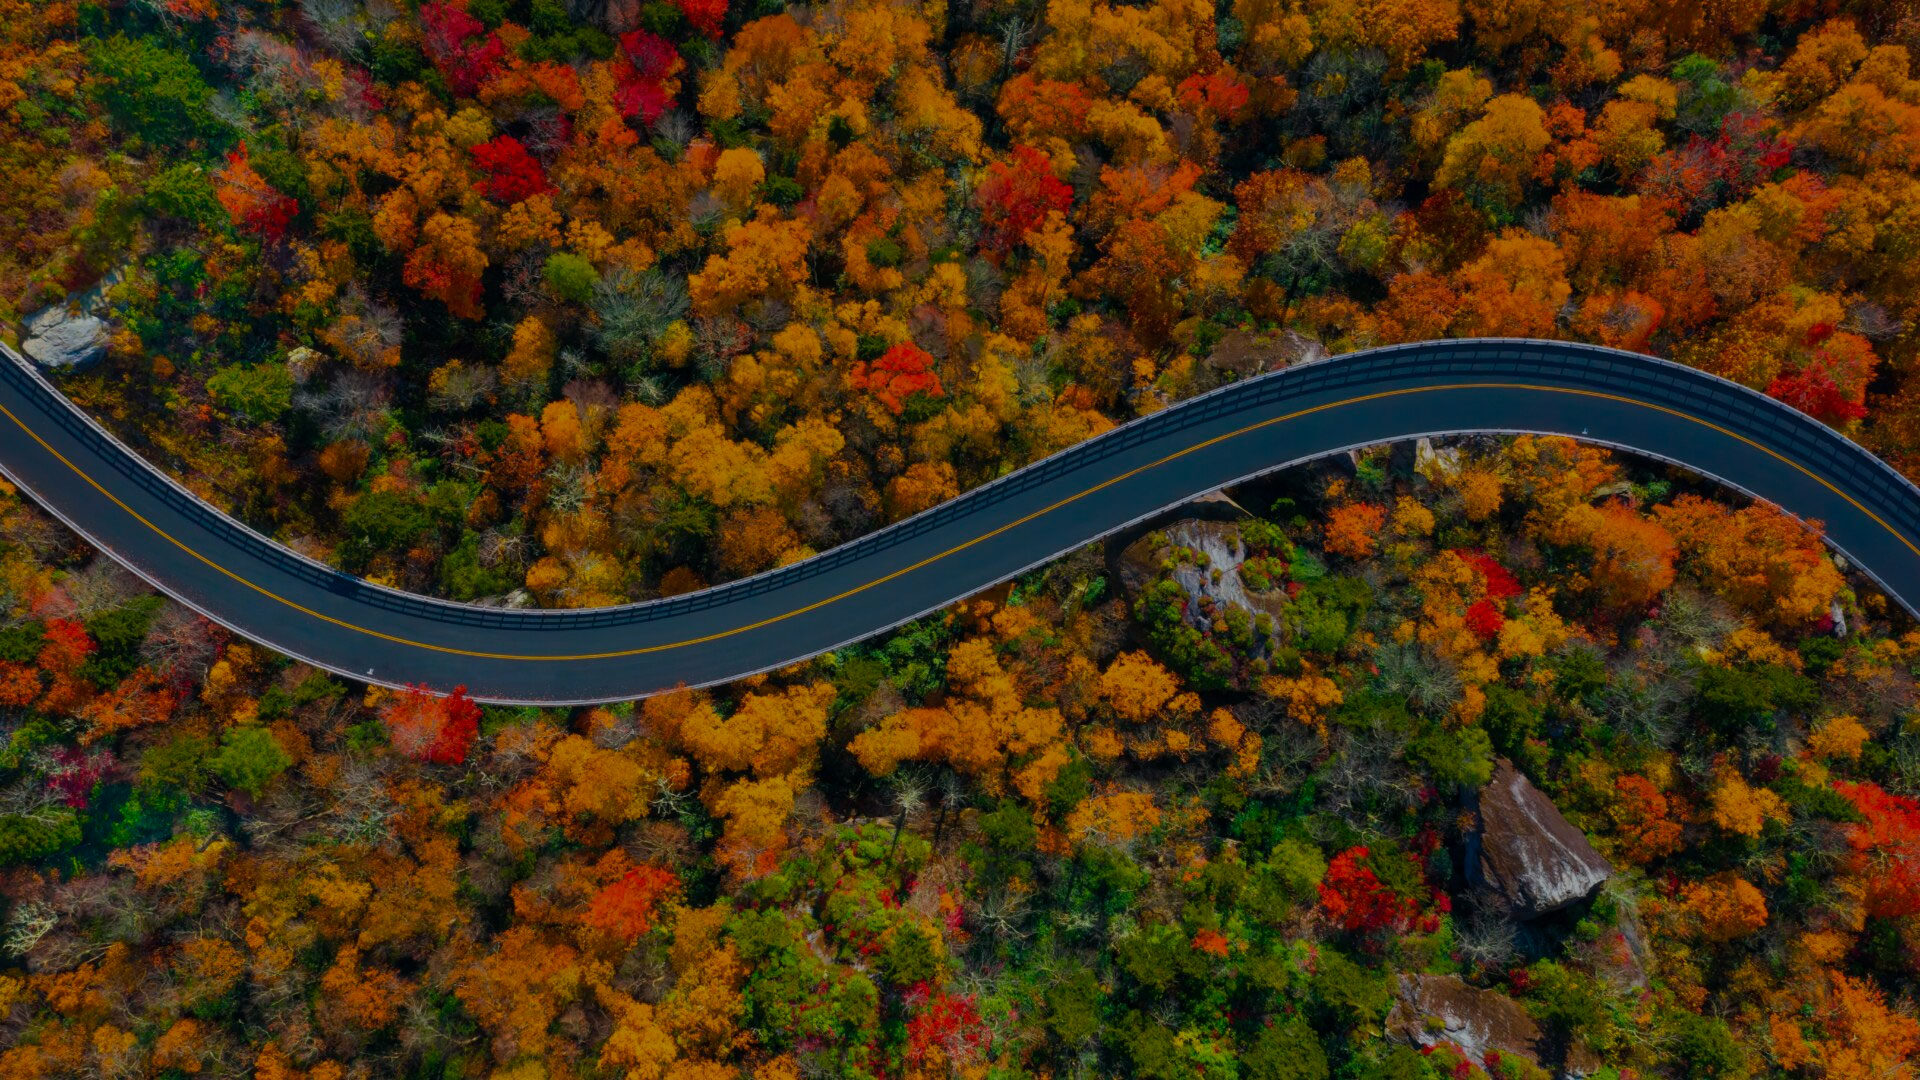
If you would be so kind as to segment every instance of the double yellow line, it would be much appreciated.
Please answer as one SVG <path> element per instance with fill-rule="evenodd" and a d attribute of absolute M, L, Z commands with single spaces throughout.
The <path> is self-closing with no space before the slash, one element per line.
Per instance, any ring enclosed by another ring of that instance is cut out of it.
<path fill-rule="evenodd" d="M 167 542 L 236 583 L 306 616 L 384 641 L 435 652 L 483 659 L 529 662 L 572 662 L 613 659 L 663 652 L 712 642 L 761 629 L 823 608 L 908 575 L 1134 477 L 1203 450 L 1262 429 L 1326 411 L 1389 398 L 1439 391 L 1505 389 L 1567 394 L 1638 406 L 1695 423 L 1760 451 L 1816 481 L 1882 527 L 1920 558 L 1920 547 L 1834 484 L 1797 462 L 1753 440 L 1714 423 L 1682 411 L 1624 396 L 1595 391 L 1522 383 L 1482 382 L 1446 384 L 1382 391 L 1328 403 L 1259 421 L 1186 447 L 1111 478 L 893 572 L 800 607 L 727 630 L 673 642 L 622 650 L 574 654 L 519 654 L 470 650 L 400 637 L 321 613 L 284 597 L 224 567 L 148 520 L 59 452 L 2 404 L 0 412 L 86 483 Z"/>

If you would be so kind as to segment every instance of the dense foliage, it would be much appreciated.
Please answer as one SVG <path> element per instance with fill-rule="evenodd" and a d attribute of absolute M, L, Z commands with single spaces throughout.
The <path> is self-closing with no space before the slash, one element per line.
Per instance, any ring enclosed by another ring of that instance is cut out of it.
<path fill-rule="evenodd" d="M 0 311 L 23 315 L 101 281 L 114 334 L 109 362 L 65 387 L 210 496 L 317 555 L 405 587 L 465 599 L 516 593 L 543 605 L 587 605 L 681 591 L 819 551 L 1173 399 L 1318 351 L 1469 333 L 1574 338 L 1657 352 L 1746 383 L 1855 434 L 1905 468 L 1919 464 L 1920 400 L 1913 392 L 1920 99 L 1908 49 L 1920 34 L 1911 4 L 1808 0 L 1555 4 L 1534 0 L 1237 0 L 1226 2 L 718 3 L 708 0 L 11 0 L 0 7 Z"/>
<path fill-rule="evenodd" d="M 1531 1078 L 1569 1069 L 1608 1077 L 1912 1078 L 1920 1046 L 1920 634 L 1821 550 L 1817 527 L 1562 440 L 1520 438 L 1385 454 L 1236 491 L 1250 515 L 1164 525 L 854 648 L 738 685 L 605 708 L 539 711 L 351 685 L 239 641 L 146 593 L 11 492 L 0 502 L 0 1076 L 796 1080 L 800 1077 Z M 203 494 L 314 555 L 405 589 L 576 606 L 678 592 L 804 557 L 1173 400 L 1321 352 L 1459 334 L 1558 336 L 1657 352 L 1772 393 L 1920 474 L 1914 323 L 1920 304 L 1920 15 L 1905 0 L 1241 0 L 727 3 L 705 0 L 0 0 L 0 315 L 23 316 L 98 286 L 112 337 L 106 360 L 60 385 Z M 1613 864 L 1607 884 L 1563 912 L 1518 920 L 1468 879 L 1478 792 L 1510 762 Z M 1468 1049 L 1406 993 L 1434 978 L 1537 1033 L 1527 1045 Z"/>
<path fill-rule="evenodd" d="M 1172 523 L 1101 554 L 1095 549 L 876 641 L 732 687 L 605 708 L 542 712 L 352 686 L 236 641 L 147 595 L 11 496 L 0 502 L 0 568 L 12 609 L 0 634 L 0 895 L 4 895 L 0 1075 L 626 1077 L 641 1080 L 807 1077 L 1532 1078 L 1574 1067 L 1606 1077 L 1912 1077 L 1920 917 L 1920 635 L 1841 575 L 1811 528 L 1764 505 L 1741 506 L 1564 440 L 1516 438 L 1440 448 L 1406 473 L 1385 453 L 1233 493 L 1265 514 Z M 1521 922 L 1463 874 L 1478 791 L 1505 758 L 1534 780 L 1613 865 L 1605 886 L 1564 912 Z M 1447 977 L 1539 1029 L 1532 1043 L 1464 1048 L 1432 1014 L 1404 1016 L 1401 977 Z"/>

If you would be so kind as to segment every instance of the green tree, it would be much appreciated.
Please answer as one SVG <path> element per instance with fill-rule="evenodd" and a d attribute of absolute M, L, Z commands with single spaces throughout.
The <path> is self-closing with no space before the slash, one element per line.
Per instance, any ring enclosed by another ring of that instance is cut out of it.
<path fill-rule="evenodd" d="M 1392 995 L 1388 981 L 1383 975 L 1360 966 L 1332 947 L 1322 947 L 1319 953 L 1319 965 L 1312 978 L 1311 991 L 1314 1004 L 1331 1025 L 1341 1031 L 1372 1030 L 1384 1020 Z"/>
<path fill-rule="evenodd" d="M 1092 971 L 1083 966 L 1074 968 L 1072 973 L 1050 985 L 1044 993 L 1045 1010 L 1043 1023 L 1061 1043 L 1070 1048 L 1079 1046 L 1098 1032 L 1101 1026 L 1100 1012 L 1104 997 L 1101 986 Z"/>
<path fill-rule="evenodd" d="M 203 227 L 216 227 L 228 219 L 216 196 L 215 189 L 204 168 L 195 163 L 179 163 L 168 168 L 149 181 L 143 196 L 144 209 L 151 215 L 180 218 Z"/>
<path fill-rule="evenodd" d="M 556 252 L 547 259 L 544 269 L 545 280 L 555 295 L 563 299 L 579 303 L 588 303 L 594 298 L 595 288 L 600 279 L 592 264 L 579 255 L 567 252 Z"/>
<path fill-rule="evenodd" d="M 429 513 L 415 501 L 402 493 L 391 491 L 374 491 L 361 496 L 346 511 L 343 522 L 347 538 L 341 549 L 342 560 L 352 569 L 361 569 L 377 555 L 404 552 L 415 544 L 432 527 Z"/>
<path fill-rule="evenodd" d="M 1326 1055 L 1313 1029 L 1298 1016 L 1272 1022 L 1261 1030 L 1242 1059 L 1245 1080 L 1327 1080 L 1329 1069 Z"/>
<path fill-rule="evenodd" d="M 286 365 L 277 363 L 254 365 L 230 365 L 221 368 L 207 380 L 207 387 L 214 400 L 221 408 L 242 418 L 257 423 L 269 423 L 278 419 L 292 406 L 293 379 Z"/>
<path fill-rule="evenodd" d="M 25 814 L 0 814 L 0 865 L 30 861 L 75 845 L 81 840 L 81 828 L 78 816 L 71 809 L 56 807 Z"/>
<path fill-rule="evenodd" d="M 216 751 L 212 740 L 205 736 L 196 734 L 183 734 L 166 743 L 152 746 L 141 756 L 136 778 L 139 786 L 159 790 L 175 789 L 192 794 L 199 792 L 205 783 L 210 761 Z"/>
<path fill-rule="evenodd" d="M 269 782 L 291 765 L 292 759 L 267 729 L 255 726 L 232 728 L 222 737 L 220 749 L 209 762 L 211 772 L 232 787 L 257 797 Z"/>
<path fill-rule="evenodd" d="M 111 38 L 93 42 L 89 49 L 89 67 L 97 80 L 93 93 L 120 126 L 156 147 L 173 146 L 198 138 L 212 142 L 224 136 L 228 129 L 209 109 L 215 93 L 188 56 L 151 38 L 130 38 L 118 33 Z"/>

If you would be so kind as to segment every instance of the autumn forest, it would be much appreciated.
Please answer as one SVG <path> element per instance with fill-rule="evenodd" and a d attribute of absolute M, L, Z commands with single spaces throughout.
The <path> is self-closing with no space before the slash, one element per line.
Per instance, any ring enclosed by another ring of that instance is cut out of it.
<path fill-rule="evenodd" d="M 1913 1080 L 1920 1060 L 1920 629 L 1804 522 L 1667 465 L 1558 438 L 1476 436 L 1376 447 L 1236 486 L 872 640 L 741 683 L 591 709 L 508 708 L 351 682 L 272 654 L 164 599 L 0 483 L 0 1076 L 672 1080 L 1163 1078 L 1167 1080 Z M 593 607 L 679 594 L 808 558 L 1170 403 L 1262 372 L 1383 344 L 1462 336 L 1564 338 L 1651 353 L 1731 379 L 1827 423 L 1920 480 L 1920 7 L 1910 0 L 823 0 L 0 0 L 0 325 L 69 397 L 200 496 L 304 554 L 394 588 L 496 607 Z"/>

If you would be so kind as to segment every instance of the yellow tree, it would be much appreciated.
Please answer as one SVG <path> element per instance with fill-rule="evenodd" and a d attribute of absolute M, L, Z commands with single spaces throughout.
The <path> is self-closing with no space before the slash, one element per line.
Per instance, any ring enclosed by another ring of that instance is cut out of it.
<path fill-rule="evenodd" d="M 1506 94 L 1489 100 L 1483 115 L 1459 130 L 1447 142 L 1442 161 L 1434 177 L 1435 186 L 1452 188 L 1497 207 L 1513 207 L 1522 201 L 1525 184 L 1533 174 L 1537 160 L 1553 141 L 1545 124 L 1546 113 L 1532 98 L 1518 94 Z"/>
<path fill-rule="evenodd" d="M 999 793 L 1010 785 L 1023 796 L 1036 801 L 1067 762 L 1064 718 L 1056 708 L 1028 706 L 1013 677 L 1001 663 L 990 640 L 974 638 L 954 646 L 948 657 L 948 677 L 953 694 L 943 706 L 905 709 L 890 716 L 852 741 L 848 748 L 872 775 L 887 776 L 903 761 L 915 759 L 942 761 L 979 780 L 989 791 Z"/>
<path fill-rule="evenodd" d="M 1770 623 L 1793 625 L 1822 617 L 1846 584 L 1821 545 L 1820 524 L 1798 520 L 1769 503 L 1756 502 L 1737 511 L 1696 496 L 1684 495 L 1655 510 L 1656 519 L 1674 535 L 1685 559 L 1693 564 L 1709 587 L 1746 609 L 1762 612 Z"/>
<path fill-rule="evenodd" d="M 1541 536 L 1552 544 L 1586 549 L 1591 559 L 1590 569 L 1573 584 L 1576 589 L 1590 589 L 1602 607 L 1616 611 L 1644 609 L 1672 584 L 1677 546 L 1673 536 L 1657 521 L 1647 519 L 1623 502 L 1613 501 L 1597 507 L 1583 502 L 1570 507 L 1544 529 Z"/>
<path fill-rule="evenodd" d="M 805 276 L 805 260 L 809 237 L 805 222 L 781 220 L 772 206 L 762 205 L 753 220 L 729 225 L 724 234 L 727 252 L 710 256 L 702 270 L 689 276 L 688 286 L 694 309 L 703 314 L 724 313 L 765 297 L 791 298 Z"/>
<path fill-rule="evenodd" d="M 827 710 L 836 693 L 832 683 L 823 682 L 791 687 L 779 693 L 745 695 L 731 714 L 723 717 L 705 700 L 679 720 L 678 740 L 688 753 L 710 769 L 726 771 L 749 771 L 762 778 L 786 774 L 812 765 L 827 728 Z"/>

